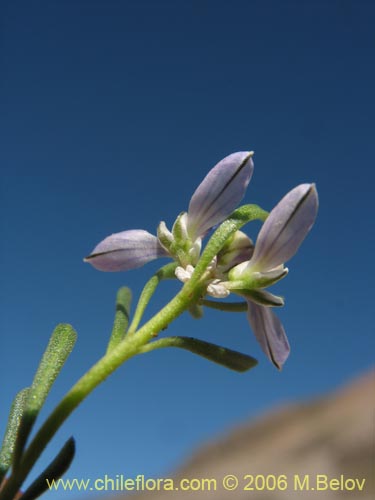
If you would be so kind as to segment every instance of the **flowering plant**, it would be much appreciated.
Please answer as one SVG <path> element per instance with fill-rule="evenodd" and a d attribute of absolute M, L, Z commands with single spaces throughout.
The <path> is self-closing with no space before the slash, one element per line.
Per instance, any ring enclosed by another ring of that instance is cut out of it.
<path fill-rule="evenodd" d="M 242 372 L 252 368 L 258 363 L 253 357 L 194 338 L 178 336 L 156 338 L 173 320 L 186 311 L 199 318 L 206 307 L 232 312 L 246 312 L 251 327 L 264 353 L 277 368 L 281 369 L 289 354 L 289 345 L 283 326 L 272 310 L 285 304 L 283 299 L 265 289 L 285 277 L 289 271 L 284 264 L 295 254 L 314 222 L 318 208 L 317 193 L 314 184 L 301 184 L 286 194 L 270 213 L 255 205 L 246 205 L 236 208 L 244 196 L 254 170 L 253 152 L 236 152 L 221 160 L 207 175 L 193 194 L 187 211 L 178 215 L 170 231 L 164 222 L 160 222 L 155 236 L 142 229 L 128 230 L 108 236 L 84 260 L 100 271 L 125 271 L 140 267 L 157 258 L 170 258 L 170 262 L 159 269 L 146 284 L 140 296 L 130 325 L 128 321 L 130 311 L 131 291 L 125 287 L 118 291 L 115 321 L 105 354 L 70 390 L 40 428 L 32 440 L 28 439 L 38 414 L 53 384 L 75 343 L 76 335 L 71 325 L 58 325 L 53 333 L 30 388 L 22 390 L 16 397 L 12 406 L 0 456 L 0 499 L 13 500 L 33 466 L 48 443 L 65 420 L 90 392 L 122 364 L 135 355 L 166 347 L 176 347 L 188 350 L 231 369 Z M 74 456 L 75 445 L 71 437 L 53 461 L 22 495 L 23 500 L 32 500 L 48 489 L 47 480 L 57 479 L 67 470 Z M 145 324 L 139 326 L 146 308 L 159 283 L 165 279 L 176 279 L 184 283 L 176 296 Z M 255 244 L 241 229 L 245 224 L 257 219 L 263 222 Z M 244 299 L 239 302 L 225 300 L 232 293 Z M 205 237 L 209 241 L 202 246 Z"/>

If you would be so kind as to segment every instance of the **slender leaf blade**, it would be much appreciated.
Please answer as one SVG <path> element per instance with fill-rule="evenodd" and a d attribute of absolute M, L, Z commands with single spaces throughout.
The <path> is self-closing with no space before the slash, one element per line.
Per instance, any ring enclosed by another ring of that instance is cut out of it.
<path fill-rule="evenodd" d="M 75 441 L 72 436 L 65 444 L 55 458 L 50 464 L 33 482 L 22 495 L 22 500 L 34 500 L 48 490 L 49 490 L 53 482 L 58 480 L 69 468 L 73 460 L 75 453 Z"/>
<path fill-rule="evenodd" d="M 184 349 L 230 369 L 239 372 L 244 372 L 256 366 L 258 362 L 255 358 L 239 352 L 214 344 L 191 337 L 176 336 L 163 338 L 146 345 L 142 348 L 141 352 L 148 352 L 158 348 L 173 347 Z"/>
<path fill-rule="evenodd" d="M 51 337 L 40 363 L 29 391 L 24 412 L 19 429 L 14 456 L 15 464 L 19 461 L 25 444 L 37 416 L 42 407 L 53 384 L 61 370 L 73 348 L 76 341 L 77 335 L 72 326 L 68 324 L 58 324 Z"/>
<path fill-rule="evenodd" d="M 107 348 L 107 352 L 111 351 L 120 343 L 124 336 L 128 326 L 130 314 L 130 308 L 132 296 L 131 291 L 128 287 L 123 287 L 118 290 L 116 301 L 116 309 L 114 322 L 111 336 Z"/>
<path fill-rule="evenodd" d="M 24 411 L 27 399 L 29 388 L 23 388 L 15 397 L 10 410 L 8 421 L 0 453 L 0 485 L 11 465 L 19 427 Z"/>

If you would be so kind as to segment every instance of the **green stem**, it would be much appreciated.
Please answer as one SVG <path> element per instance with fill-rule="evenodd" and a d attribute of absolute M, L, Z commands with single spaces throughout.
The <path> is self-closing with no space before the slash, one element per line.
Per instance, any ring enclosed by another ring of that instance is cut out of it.
<path fill-rule="evenodd" d="M 134 334 L 141 320 L 145 310 L 160 281 L 166 279 L 170 279 L 175 277 L 174 271 L 178 264 L 174 262 L 164 266 L 157 271 L 146 284 L 143 289 L 141 294 L 134 314 L 133 319 L 127 333 L 130 336 Z"/>
<path fill-rule="evenodd" d="M 193 303 L 198 301 L 203 290 L 201 286 L 192 287 L 189 281 L 174 298 L 139 330 L 135 336 L 127 337 L 112 350 L 103 357 L 78 381 L 64 397 L 39 430 L 25 452 L 16 473 L 10 476 L 0 495 L 3 500 L 12 500 L 35 463 L 48 443 L 66 419 L 81 402 L 102 382 L 121 365 L 130 358 L 139 353 L 142 347 L 152 339 L 163 329 L 186 310 Z"/>

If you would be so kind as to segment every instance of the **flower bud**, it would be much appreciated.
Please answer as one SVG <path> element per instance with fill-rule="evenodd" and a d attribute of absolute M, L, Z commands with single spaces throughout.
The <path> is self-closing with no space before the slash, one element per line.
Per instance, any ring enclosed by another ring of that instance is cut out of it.
<path fill-rule="evenodd" d="M 186 248 L 187 244 L 187 241 L 190 241 L 187 230 L 187 212 L 182 212 L 177 218 L 173 226 L 172 231 L 173 237 L 176 243 L 179 248 Z"/>
<path fill-rule="evenodd" d="M 248 261 L 252 255 L 254 247 L 252 240 L 247 235 L 241 231 L 236 231 L 227 241 L 218 254 L 217 259 L 217 264 L 224 273 L 241 262 Z"/>
<path fill-rule="evenodd" d="M 164 221 L 161 221 L 157 229 L 157 236 L 161 244 L 168 252 L 172 253 L 171 248 L 174 242 L 174 239 L 172 234 L 168 229 Z"/>

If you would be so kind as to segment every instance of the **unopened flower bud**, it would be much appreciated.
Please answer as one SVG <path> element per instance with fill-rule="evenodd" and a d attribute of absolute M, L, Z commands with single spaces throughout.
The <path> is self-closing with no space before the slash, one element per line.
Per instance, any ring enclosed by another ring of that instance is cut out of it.
<path fill-rule="evenodd" d="M 187 228 L 187 212 L 182 212 L 177 218 L 173 226 L 172 231 L 173 236 L 177 246 L 182 248 L 186 246 L 186 244 L 190 239 L 188 235 Z"/>
<path fill-rule="evenodd" d="M 254 248 L 253 242 L 246 234 L 241 231 L 236 231 L 230 239 L 228 240 L 220 251 L 217 257 L 217 264 L 223 272 L 227 271 L 238 264 L 242 262 L 247 261 L 251 258 Z"/>
<path fill-rule="evenodd" d="M 169 252 L 171 252 L 171 248 L 174 242 L 174 239 L 172 234 L 168 229 L 164 221 L 161 221 L 157 229 L 157 236 L 159 240 L 159 241 L 165 249 Z"/>

